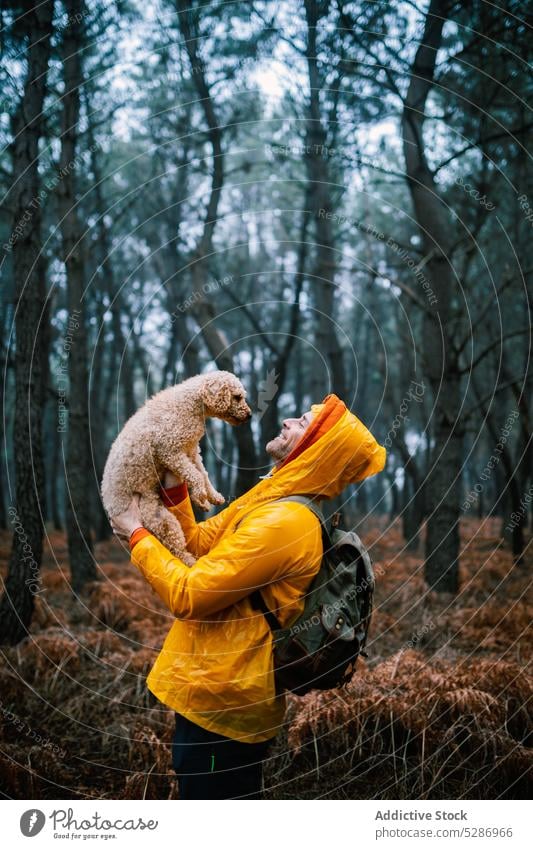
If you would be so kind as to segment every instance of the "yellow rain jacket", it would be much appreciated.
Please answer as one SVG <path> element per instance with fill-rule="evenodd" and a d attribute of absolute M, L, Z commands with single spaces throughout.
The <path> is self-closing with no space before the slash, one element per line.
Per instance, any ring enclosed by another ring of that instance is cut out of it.
<path fill-rule="evenodd" d="M 280 731 L 285 711 L 285 697 L 275 693 L 271 631 L 262 613 L 253 609 L 248 595 L 260 587 L 265 601 L 285 628 L 294 622 L 303 611 L 305 592 L 319 568 L 322 555 L 320 522 L 308 508 L 297 502 L 272 503 L 278 499 L 298 493 L 328 498 L 336 496 L 348 485 L 383 470 L 386 453 L 363 424 L 345 406 L 336 396 L 330 394 L 290 455 L 264 479 L 220 513 L 200 523 L 196 523 L 188 496 L 171 509 L 183 526 L 189 550 L 199 559 L 192 567 L 186 566 L 145 530 L 132 537 L 132 560 L 176 618 L 147 680 L 148 688 L 161 702 L 207 730 L 250 744 L 270 739 Z"/>

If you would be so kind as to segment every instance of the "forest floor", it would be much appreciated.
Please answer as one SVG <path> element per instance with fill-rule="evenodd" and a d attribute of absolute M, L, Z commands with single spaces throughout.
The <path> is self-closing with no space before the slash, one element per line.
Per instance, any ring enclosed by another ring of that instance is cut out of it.
<path fill-rule="evenodd" d="M 387 528 L 383 520 L 365 526 L 364 539 L 371 551 L 377 576 L 376 604 L 366 662 L 361 659 L 352 680 L 344 689 L 289 698 L 286 729 L 277 742 L 265 769 L 265 798 L 527 798 L 533 755 L 531 744 L 531 626 L 533 607 L 530 590 L 531 545 L 523 567 L 514 567 L 507 547 L 499 536 L 499 521 L 466 519 L 462 527 L 461 592 L 454 598 L 429 593 L 423 579 L 422 553 L 405 552 L 398 522 Z M 173 715 L 146 690 L 145 679 L 172 621 L 170 616 L 114 539 L 95 549 L 102 576 L 79 601 L 70 592 L 65 535 L 50 533 L 31 635 L 16 647 L 3 650 L 0 660 L 0 793 L 7 798 L 59 799 L 90 798 L 179 798 L 170 758 Z M 0 535 L 0 565 L 4 576 L 11 536 Z"/>

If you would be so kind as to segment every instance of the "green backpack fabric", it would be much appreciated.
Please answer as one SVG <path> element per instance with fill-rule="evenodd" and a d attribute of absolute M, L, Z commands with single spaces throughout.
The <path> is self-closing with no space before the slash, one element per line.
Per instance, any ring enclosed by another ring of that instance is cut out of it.
<path fill-rule="evenodd" d="M 263 612 L 272 631 L 276 688 L 279 693 L 286 689 L 301 696 L 314 689 L 323 690 L 343 686 L 353 675 L 357 658 L 360 654 L 366 657 L 365 648 L 371 618 L 374 586 L 374 575 L 369 554 L 356 533 L 338 528 L 333 521 L 330 532 L 326 527 L 324 516 L 318 504 L 309 496 L 295 495 L 278 500 L 299 502 L 307 506 L 321 522 L 324 552 L 321 565 L 306 594 L 304 610 L 298 619 L 288 628 L 282 628 L 277 618 L 267 607 L 259 589 L 251 594 L 252 605 Z"/>

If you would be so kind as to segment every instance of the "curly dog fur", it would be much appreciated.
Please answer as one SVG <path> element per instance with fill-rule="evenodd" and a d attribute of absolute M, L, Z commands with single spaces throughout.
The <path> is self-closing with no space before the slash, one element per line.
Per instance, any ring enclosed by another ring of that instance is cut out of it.
<path fill-rule="evenodd" d="M 113 518 L 127 509 L 134 493 L 140 493 L 140 507 L 143 524 L 176 556 L 191 566 L 195 559 L 186 550 L 186 542 L 180 523 L 162 504 L 159 491 L 164 472 L 168 469 L 188 485 L 191 500 L 206 510 L 212 505 L 224 503 L 224 497 L 213 488 L 203 464 L 198 443 L 205 432 L 205 417 L 216 417 L 236 426 L 250 418 L 251 412 L 245 400 L 246 392 L 240 381 L 231 372 L 219 371 L 196 376 L 160 392 L 153 397 L 128 420 L 111 447 L 104 471 L 101 492 L 104 506 L 109 517 Z"/>

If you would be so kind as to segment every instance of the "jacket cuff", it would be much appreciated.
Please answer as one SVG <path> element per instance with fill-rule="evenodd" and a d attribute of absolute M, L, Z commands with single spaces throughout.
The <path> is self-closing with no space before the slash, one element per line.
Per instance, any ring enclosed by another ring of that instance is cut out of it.
<path fill-rule="evenodd" d="M 134 547 L 138 542 L 146 537 L 151 535 L 149 531 L 143 527 L 139 527 L 130 535 L 129 544 L 131 552 Z"/>
<path fill-rule="evenodd" d="M 176 506 L 187 498 L 188 492 L 187 485 L 186 483 L 182 483 L 175 486 L 167 488 L 161 488 L 160 492 L 161 494 L 161 498 L 165 507 L 172 507 Z"/>

